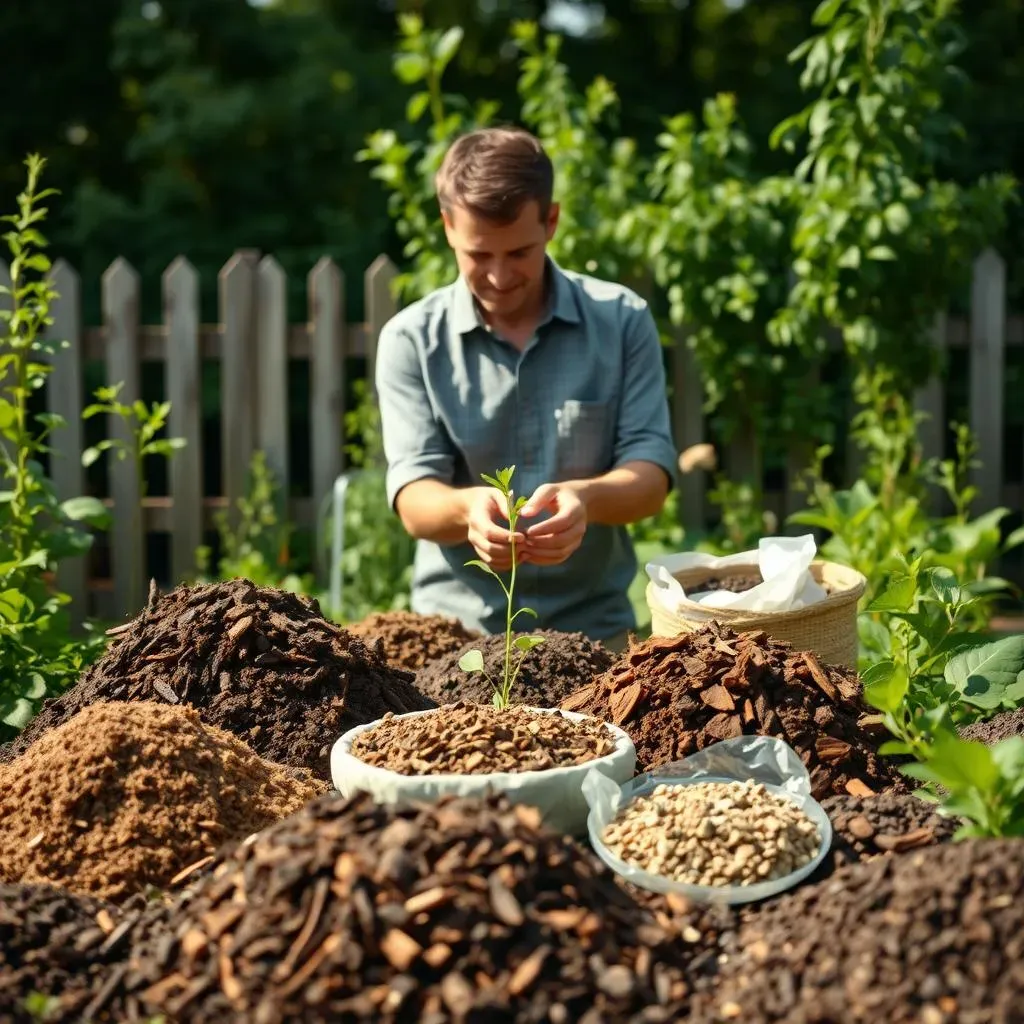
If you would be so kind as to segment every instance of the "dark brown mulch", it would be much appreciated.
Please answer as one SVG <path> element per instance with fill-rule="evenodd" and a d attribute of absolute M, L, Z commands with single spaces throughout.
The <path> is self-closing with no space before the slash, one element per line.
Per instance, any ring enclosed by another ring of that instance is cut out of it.
<path fill-rule="evenodd" d="M 459 620 L 437 615 L 424 615 L 409 611 L 374 612 L 358 622 L 346 625 L 346 629 L 372 646 L 379 641 L 381 653 L 390 664 L 407 671 L 416 672 L 426 665 L 458 650 L 482 635 L 464 626 Z"/>
<path fill-rule="evenodd" d="M 388 710 L 397 713 L 427 709 L 436 705 L 415 688 L 413 675 L 394 668 L 361 640 L 323 617 L 316 600 L 236 579 L 215 584 L 179 587 L 163 596 L 152 586 L 149 601 L 137 618 L 115 629 L 112 645 L 71 690 L 45 703 L 40 713 L 0 756 L 5 762 L 25 751 L 36 739 L 89 705 L 101 701 L 153 701 L 194 706 L 205 722 L 235 734 L 268 760 L 313 771 L 321 779 L 329 780 L 329 755 L 332 744 L 346 729 L 381 718 Z"/>

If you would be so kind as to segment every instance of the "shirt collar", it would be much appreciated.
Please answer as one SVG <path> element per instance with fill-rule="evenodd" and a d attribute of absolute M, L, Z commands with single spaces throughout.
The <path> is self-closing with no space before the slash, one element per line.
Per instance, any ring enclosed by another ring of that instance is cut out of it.
<path fill-rule="evenodd" d="M 571 324 L 579 324 L 580 316 L 576 304 L 572 287 L 566 275 L 551 257 L 546 256 L 546 271 L 549 276 L 552 300 L 548 312 L 542 319 L 539 326 L 546 324 L 552 319 L 558 319 Z M 463 276 L 459 275 L 454 287 L 452 306 L 452 328 L 455 333 L 464 336 L 485 325 L 471 292 Z"/>

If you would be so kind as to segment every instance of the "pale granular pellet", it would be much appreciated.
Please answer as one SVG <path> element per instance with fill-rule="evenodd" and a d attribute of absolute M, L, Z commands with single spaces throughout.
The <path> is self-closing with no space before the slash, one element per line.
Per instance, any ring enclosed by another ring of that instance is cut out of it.
<path fill-rule="evenodd" d="M 684 884 L 717 887 L 755 884 L 786 876 L 814 859 L 822 838 L 816 824 L 792 801 L 777 795 L 753 780 L 744 782 L 661 785 L 629 805 L 604 830 L 602 838 L 608 849 L 622 860 L 652 874 L 663 876 Z"/>

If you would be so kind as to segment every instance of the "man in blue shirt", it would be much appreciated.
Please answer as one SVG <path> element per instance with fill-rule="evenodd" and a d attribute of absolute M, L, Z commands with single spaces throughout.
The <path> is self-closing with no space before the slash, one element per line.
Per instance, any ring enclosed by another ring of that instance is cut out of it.
<path fill-rule="evenodd" d="M 491 634 L 505 629 L 504 596 L 493 578 L 464 562 L 478 557 L 500 572 L 511 567 L 511 539 L 501 493 L 483 484 L 480 476 L 514 464 L 513 489 L 528 496 L 516 536 L 517 602 L 538 612 L 532 627 L 582 632 L 619 650 L 636 623 L 627 593 L 638 568 L 626 525 L 659 512 L 672 485 L 676 456 L 671 434 L 661 348 L 655 323 L 645 301 L 626 287 L 560 269 L 545 252 L 558 224 L 551 162 L 537 139 L 518 129 L 494 128 L 472 132 L 453 143 L 437 176 L 436 186 L 447 237 L 458 261 L 459 279 L 403 309 L 385 325 L 379 338 L 375 376 L 381 411 L 389 501 L 417 543 L 411 607 L 420 613 L 449 615 Z"/>

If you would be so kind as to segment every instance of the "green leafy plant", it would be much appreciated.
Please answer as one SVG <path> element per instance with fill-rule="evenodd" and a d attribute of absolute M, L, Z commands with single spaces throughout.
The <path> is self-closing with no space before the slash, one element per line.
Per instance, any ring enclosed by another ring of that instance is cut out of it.
<path fill-rule="evenodd" d="M 465 565 L 479 568 L 497 580 L 506 598 L 506 622 L 504 655 L 501 681 L 495 681 L 486 671 L 482 652 L 478 649 L 469 650 L 460 659 L 460 667 L 466 672 L 483 674 L 494 690 L 493 703 L 499 709 L 507 707 L 524 658 L 528 652 L 544 642 L 543 637 L 526 635 L 513 638 L 513 624 L 520 615 L 528 614 L 536 617 L 536 611 L 525 606 L 514 611 L 514 592 L 516 576 L 516 553 L 514 536 L 521 509 L 528 499 L 524 496 L 515 497 L 511 484 L 515 466 L 498 470 L 494 476 L 482 474 L 484 482 L 497 489 L 503 497 L 508 513 L 509 532 L 512 537 L 511 548 L 512 561 L 508 585 L 487 563 L 477 559 L 469 560 Z M 513 648 L 519 657 L 513 660 Z"/>
<path fill-rule="evenodd" d="M 862 676 L 866 701 L 880 712 L 880 720 L 895 738 L 880 749 L 883 754 L 914 758 L 903 771 L 926 784 L 923 794 L 939 802 L 946 812 L 965 818 L 964 835 L 1024 835 L 1024 739 L 1014 738 L 991 747 L 959 738 L 958 727 L 1024 704 L 1024 636 L 1010 636 L 994 641 L 962 627 L 975 600 L 947 567 L 926 567 L 920 558 L 891 574 L 864 614 L 875 617 L 891 640 L 887 654 L 868 668 Z"/>
<path fill-rule="evenodd" d="M 292 526 L 282 519 L 282 499 L 279 486 L 267 464 L 265 452 L 258 450 L 253 453 L 249 467 L 247 493 L 236 500 L 237 520 L 233 526 L 226 510 L 219 510 L 213 518 L 221 547 L 215 573 L 211 565 L 212 553 L 208 546 L 200 547 L 196 554 L 199 579 L 205 581 L 243 577 L 260 586 L 272 587 L 291 592 L 310 594 L 316 589 L 312 574 L 298 572 L 291 552 Z"/>
<path fill-rule="evenodd" d="M 41 204 L 55 192 L 38 188 L 45 161 L 34 155 L 27 158 L 28 184 L 18 197 L 18 213 L 2 218 L 9 227 L 3 237 L 11 256 L 10 287 L 0 286 L 0 461 L 4 486 L 0 496 L 0 739 L 25 726 L 42 699 L 65 688 L 103 645 L 103 639 L 89 633 L 72 638 L 67 606 L 70 599 L 55 584 L 55 570 L 61 560 L 86 554 L 93 541 L 88 526 L 103 527 L 110 521 L 106 507 L 95 498 L 83 496 L 61 501 L 43 469 L 42 456 L 62 457 L 49 446 L 50 435 L 65 424 L 59 415 L 31 412 L 30 404 L 43 388 L 52 368 L 46 359 L 56 348 L 45 335 L 53 321 L 50 311 L 57 295 L 50 278 L 51 264 L 44 251 L 47 243 L 39 227 L 49 211 Z"/>

